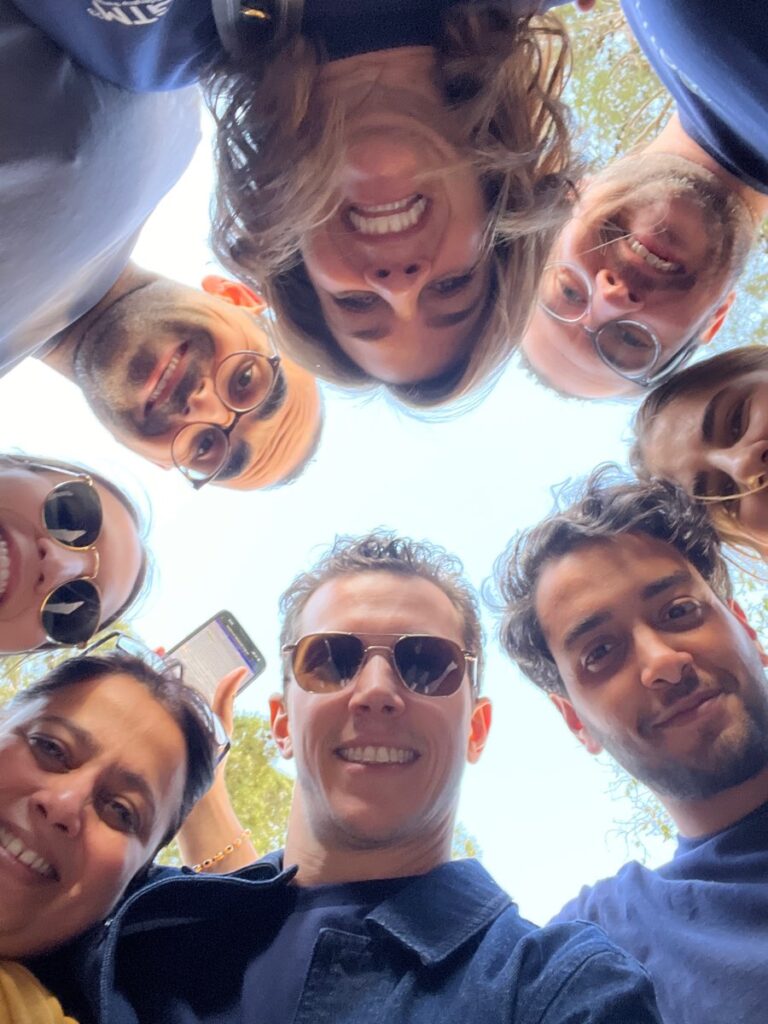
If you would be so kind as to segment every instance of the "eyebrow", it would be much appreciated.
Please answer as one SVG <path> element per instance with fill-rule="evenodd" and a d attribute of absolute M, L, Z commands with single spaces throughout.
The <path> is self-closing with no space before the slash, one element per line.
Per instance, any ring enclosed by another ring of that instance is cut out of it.
<path fill-rule="evenodd" d="M 675 587 L 692 581 L 692 574 L 686 570 L 680 570 L 669 575 L 653 581 L 644 587 L 640 593 L 641 599 L 647 601 Z M 612 612 L 605 611 L 594 614 L 577 623 L 565 636 L 563 643 L 566 650 L 571 649 L 581 637 L 610 620 L 613 616 Z"/>
<path fill-rule="evenodd" d="M 707 404 L 702 420 L 701 427 L 701 438 L 706 444 L 711 445 L 714 437 L 714 428 L 718 405 L 722 398 L 725 394 L 727 389 L 722 387 L 710 400 Z"/>
<path fill-rule="evenodd" d="M 426 326 L 433 328 L 442 328 L 456 325 L 465 321 L 476 312 L 480 300 L 476 300 L 475 302 L 461 310 L 451 313 L 441 314 L 426 320 Z"/>
<path fill-rule="evenodd" d="M 68 718 L 54 714 L 45 714 L 38 718 L 38 722 L 49 722 L 57 724 L 64 728 L 70 733 L 77 743 L 83 747 L 89 757 L 93 757 L 104 749 L 95 739 L 91 733 L 85 730 Z M 138 773 L 118 766 L 114 774 L 121 784 L 128 788 L 140 793 L 148 805 L 151 813 L 150 827 L 154 822 L 156 811 L 156 805 L 153 793 L 145 777 Z"/>
<path fill-rule="evenodd" d="M 216 476 L 216 481 L 231 479 L 240 475 L 246 465 L 250 463 L 251 459 L 252 449 L 250 444 L 244 440 L 239 440 L 233 447 L 229 457 L 224 467 Z"/>

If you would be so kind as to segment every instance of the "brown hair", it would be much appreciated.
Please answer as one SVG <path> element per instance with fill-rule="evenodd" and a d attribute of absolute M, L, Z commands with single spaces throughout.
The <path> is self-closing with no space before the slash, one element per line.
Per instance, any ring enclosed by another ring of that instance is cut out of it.
<path fill-rule="evenodd" d="M 555 237 L 571 211 L 571 183 L 577 176 L 572 160 L 566 108 L 560 98 L 569 71 L 569 49 L 564 27 L 555 16 L 516 17 L 498 2 L 481 5 L 455 4 L 445 12 L 435 48 L 439 75 L 447 104 L 461 111 L 466 126 L 467 156 L 480 176 L 488 209 L 487 244 L 492 253 L 491 291 L 482 323 L 465 360 L 434 380 L 387 387 L 404 404 L 414 407 L 438 406 L 452 399 L 467 399 L 495 378 L 524 330 L 535 297 L 538 278 Z M 214 211 L 213 248 L 220 261 L 243 279 L 260 288 L 276 311 L 282 348 L 296 361 L 325 380 L 346 388 L 371 389 L 380 385 L 342 353 L 326 324 L 316 294 L 300 258 L 300 241 L 327 218 L 336 167 L 342 158 L 341 132 L 344 112 L 318 88 L 324 57 L 308 39 L 298 36 L 261 70 L 231 61 L 208 76 L 206 95 L 217 122 L 218 186 Z"/>
<path fill-rule="evenodd" d="M 463 642 L 467 650 L 476 655 L 475 684 L 479 693 L 482 678 L 484 638 L 476 592 L 463 576 L 463 567 L 459 559 L 429 541 L 415 541 L 384 529 L 377 529 L 361 537 L 339 536 L 312 569 L 299 575 L 284 592 L 280 600 L 280 610 L 283 620 L 280 636 L 281 647 L 296 640 L 300 616 L 312 595 L 325 583 L 335 578 L 354 574 L 381 571 L 428 580 L 442 590 L 460 614 L 463 622 Z"/>
<path fill-rule="evenodd" d="M 716 383 L 725 382 L 756 371 L 768 370 L 768 348 L 761 345 L 751 345 L 731 349 L 687 367 L 650 393 L 640 406 L 633 421 L 634 439 L 630 451 L 630 463 L 639 477 L 647 480 L 652 475 L 646 462 L 645 445 L 654 422 L 667 409 L 671 408 L 677 400 L 697 397 L 706 393 Z M 768 555 L 765 542 L 754 537 L 739 523 L 729 502 L 706 502 L 706 508 L 722 540 L 749 560 L 756 555 L 762 560 Z"/>
<path fill-rule="evenodd" d="M 576 491 L 566 490 L 562 497 L 574 503 L 554 513 L 534 527 L 515 536 L 495 563 L 493 584 L 487 588 L 486 599 L 499 613 L 499 638 L 506 652 L 535 684 L 547 692 L 566 694 L 565 686 L 547 644 L 536 610 L 536 592 L 543 568 L 578 548 L 626 534 L 641 533 L 672 546 L 700 573 L 718 597 L 727 601 L 731 596 L 731 584 L 726 563 L 720 549 L 720 541 L 703 508 L 690 500 L 680 488 L 668 481 L 628 482 L 614 465 L 606 464 L 596 469 Z"/>

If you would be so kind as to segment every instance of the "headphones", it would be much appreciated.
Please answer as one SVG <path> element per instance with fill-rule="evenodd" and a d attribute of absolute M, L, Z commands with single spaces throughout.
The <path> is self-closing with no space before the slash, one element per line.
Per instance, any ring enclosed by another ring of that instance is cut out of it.
<path fill-rule="evenodd" d="M 241 59 L 257 54 L 263 56 L 280 48 L 288 40 L 300 32 L 305 0 L 212 0 L 212 8 L 217 30 L 222 44 L 232 58 Z"/>

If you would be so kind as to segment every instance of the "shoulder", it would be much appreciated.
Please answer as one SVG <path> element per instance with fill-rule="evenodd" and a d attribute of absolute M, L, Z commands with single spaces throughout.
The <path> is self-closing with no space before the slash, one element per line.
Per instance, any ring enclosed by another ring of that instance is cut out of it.
<path fill-rule="evenodd" d="M 648 890 L 656 884 L 659 878 L 659 872 L 648 868 L 636 861 L 632 861 L 623 866 L 616 875 L 601 880 L 590 886 L 584 886 L 575 898 L 566 904 L 559 913 L 553 917 L 552 923 L 580 920 L 587 920 L 603 925 L 608 908 L 619 905 L 624 906 L 630 901 L 637 899 L 638 893 Z"/>
<path fill-rule="evenodd" d="M 20 964 L 8 961 L 0 961 L 0 1020 L 9 1024 L 15 1021 L 44 1021 L 48 1024 L 76 1024 L 70 1017 L 66 1017 L 57 999 L 47 991 L 34 975 Z"/>

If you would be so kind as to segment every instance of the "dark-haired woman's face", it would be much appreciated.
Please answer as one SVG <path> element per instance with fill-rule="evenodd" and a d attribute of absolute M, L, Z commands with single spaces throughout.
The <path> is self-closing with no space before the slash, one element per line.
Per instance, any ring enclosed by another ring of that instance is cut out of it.
<path fill-rule="evenodd" d="M 101 598 L 101 621 L 108 619 L 123 606 L 133 589 L 142 564 L 142 546 L 130 512 L 113 493 L 97 484 L 96 489 L 102 506 L 103 524 L 93 550 L 72 551 L 53 540 L 43 525 L 43 507 L 46 497 L 55 486 L 73 478 L 52 470 L 34 471 L 24 468 L 0 468 L 0 652 L 6 653 L 36 648 L 47 641 L 39 612 L 49 594 L 65 582 L 91 576 Z"/>
<path fill-rule="evenodd" d="M 760 541 L 768 542 L 768 386 L 768 368 L 714 381 L 697 395 L 674 398 L 653 421 L 643 445 L 644 460 L 653 474 L 673 479 L 684 487 L 689 494 L 708 497 L 723 496 L 731 499 L 724 504 L 745 531 Z"/>
<path fill-rule="evenodd" d="M 0 956 L 14 958 L 39 952 L 67 940 L 106 915 L 161 842 L 181 806 L 186 770 L 186 746 L 181 730 L 168 711 L 157 702 L 147 688 L 128 675 L 116 674 L 65 687 L 7 711 L 0 723 Z"/>

